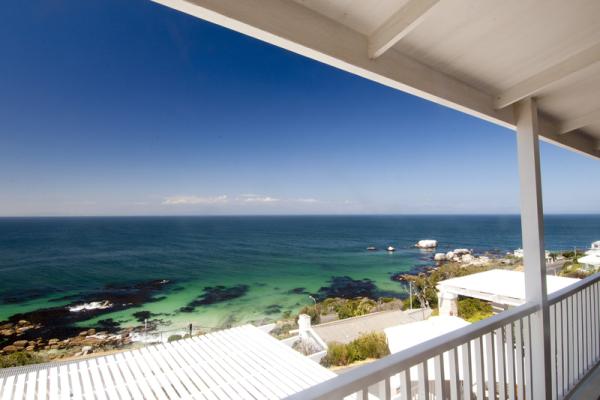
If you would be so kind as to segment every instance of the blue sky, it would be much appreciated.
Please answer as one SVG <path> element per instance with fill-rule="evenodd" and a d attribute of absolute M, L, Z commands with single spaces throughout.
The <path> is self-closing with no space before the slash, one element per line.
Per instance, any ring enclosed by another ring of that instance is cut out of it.
<path fill-rule="evenodd" d="M 0 18 L 0 215 L 92 215 L 414 213 L 519 213 L 515 134 L 505 129 L 354 76 L 144 0 L 35 1 L 6 3 Z M 600 162 L 543 143 L 542 150 L 545 205 L 547 213 L 600 212 L 600 186 L 591 184 L 600 173 Z"/>

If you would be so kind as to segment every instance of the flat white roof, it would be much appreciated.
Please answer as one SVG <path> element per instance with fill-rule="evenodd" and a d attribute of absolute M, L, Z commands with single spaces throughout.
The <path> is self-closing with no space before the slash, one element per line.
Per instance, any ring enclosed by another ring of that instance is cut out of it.
<path fill-rule="evenodd" d="M 407 349 L 439 336 L 445 335 L 450 332 L 469 325 L 469 322 L 454 316 L 438 316 L 427 319 L 427 320 L 404 324 L 384 329 L 388 342 L 388 346 L 391 353 L 395 353 Z"/>
<path fill-rule="evenodd" d="M 600 250 L 594 250 L 586 252 L 587 255 L 578 259 L 579 264 L 585 264 L 595 266 L 597 267 L 600 266 Z"/>
<path fill-rule="evenodd" d="M 73 362 L 46 364 L 0 371 L 0 396 L 1 400 L 26 399 L 165 399 L 277 399 L 286 397 L 336 376 L 335 374 L 258 329 L 249 325 L 218 332 L 125 352 Z"/>
<path fill-rule="evenodd" d="M 440 292 L 447 292 L 465 296 L 472 297 L 508 305 L 519 305 L 525 303 L 525 283 L 524 272 L 507 270 L 494 269 L 461 277 L 445 280 L 438 283 L 437 287 Z M 547 275 L 547 290 L 548 294 L 552 293 L 579 281 L 579 279 Z"/>

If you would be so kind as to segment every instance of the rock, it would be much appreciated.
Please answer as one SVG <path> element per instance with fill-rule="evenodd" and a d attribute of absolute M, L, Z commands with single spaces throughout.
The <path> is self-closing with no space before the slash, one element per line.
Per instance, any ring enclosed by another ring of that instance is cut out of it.
<path fill-rule="evenodd" d="M 436 248 L 438 243 L 437 244 L 437 240 L 421 240 L 417 242 L 416 247 L 424 249 L 429 249 Z"/>
<path fill-rule="evenodd" d="M 26 347 L 24 346 L 28 345 L 28 341 L 26 340 L 18 340 L 13 343 L 14 346 L 21 347 Z"/>
<path fill-rule="evenodd" d="M 58 343 L 59 341 L 59 339 L 55 338 L 53 338 L 49 340 L 48 343 L 50 345 L 54 345 Z"/>
<path fill-rule="evenodd" d="M 0 330 L 9 329 L 13 328 L 14 324 L 13 326 L 13 323 L 8 322 L 10 323 L 6 323 L 2 325 L 0 325 Z"/>
<path fill-rule="evenodd" d="M 82 355 L 85 355 L 89 354 L 93 352 L 93 350 L 92 346 L 83 346 L 81 350 Z"/>
<path fill-rule="evenodd" d="M 470 250 L 462 248 L 463 249 L 455 249 L 453 252 L 455 255 L 460 256 L 467 254 L 471 254 L 472 252 Z"/>
<path fill-rule="evenodd" d="M 0 330 L 0 335 L 5 336 L 11 336 L 15 334 L 15 330 L 11 328 L 6 328 L 8 329 L 4 329 Z"/>
<path fill-rule="evenodd" d="M 7 354 L 13 353 L 19 350 L 18 348 L 12 345 L 8 345 L 3 348 L 3 352 Z"/>
<path fill-rule="evenodd" d="M 473 262 L 474 258 L 471 254 L 464 254 L 461 258 L 461 262 L 464 263 L 469 263 Z"/>
<path fill-rule="evenodd" d="M 31 326 L 20 326 L 16 328 L 16 333 L 19 334 L 20 334 L 32 328 Z"/>
<path fill-rule="evenodd" d="M 434 260 L 437 261 L 445 261 L 446 259 L 446 254 L 444 253 L 436 253 L 434 257 Z"/>
<path fill-rule="evenodd" d="M 31 324 L 26 320 L 19 320 L 17 324 L 20 326 L 26 326 Z"/>
<path fill-rule="evenodd" d="M 96 333 L 96 329 L 93 328 L 88 330 L 88 335 L 95 335 Z"/>
<path fill-rule="evenodd" d="M 84 336 L 84 337 L 88 335 L 88 331 L 86 330 L 87 331 L 83 331 L 79 333 L 79 336 Z"/>
<path fill-rule="evenodd" d="M 28 346 L 24 349 L 27 351 L 33 351 L 35 350 L 35 346 Z"/>
<path fill-rule="evenodd" d="M 450 251 L 446 253 L 446 259 L 449 260 L 453 260 L 455 256 L 455 253 L 451 251 Z"/>

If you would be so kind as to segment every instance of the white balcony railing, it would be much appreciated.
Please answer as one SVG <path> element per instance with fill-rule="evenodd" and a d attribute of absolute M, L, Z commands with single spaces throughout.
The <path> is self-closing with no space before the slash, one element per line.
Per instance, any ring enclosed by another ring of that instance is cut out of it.
<path fill-rule="evenodd" d="M 288 399 L 341 399 L 350 396 L 360 399 L 378 398 L 383 399 L 506 399 L 533 399 L 531 379 L 532 371 L 545 366 L 532 365 L 531 357 L 530 316 L 539 311 L 536 304 L 527 303 L 505 312 L 351 371 L 292 396 Z M 553 399 L 562 399 L 576 387 L 599 360 L 600 350 L 600 274 L 596 274 L 549 296 L 551 353 L 550 358 L 552 385 L 551 391 Z"/>

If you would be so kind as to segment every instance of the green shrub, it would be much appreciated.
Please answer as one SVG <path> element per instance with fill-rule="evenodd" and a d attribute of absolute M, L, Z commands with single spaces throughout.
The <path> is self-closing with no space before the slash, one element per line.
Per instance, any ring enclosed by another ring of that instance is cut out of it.
<path fill-rule="evenodd" d="M 320 317 L 321 313 L 321 309 L 320 305 L 316 304 L 317 305 L 307 306 L 303 307 L 299 312 L 299 316 L 301 314 L 306 314 L 310 316 L 311 320 L 311 324 L 319 324 L 321 319 Z M 296 324 L 298 319 L 299 318 L 296 318 Z"/>
<path fill-rule="evenodd" d="M 42 363 L 47 360 L 43 357 L 41 355 L 29 352 L 20 351 L 8 355 L 4 355 L 0 356 L 0 368 L 5 368 L 14 367 L 32 364 Z"/>
<path fill-rule="evenodd" d="M 335 309 L 339 319 L 349 318 L 364 315 L 370 313 L 376 306 L 376 302 L 367 298 L 363 298 L 359 299 L 347 300 L 339 303 Z"/>
<path fill-rule="evenodd" d="M 479 299 L 471 298 L 463 298 L 458 301 L 458 316 L 462 318 L 471 323 L 479 321 L 489 317 L 493 315 L 493 311 L 492 307 L 489 303 Z"/>
<path fill-rule="evenodd" d="M 167 341 L 170 342 L 176 341 L 182 339 L 182 336 L 178 334 L 173 334 L 168 337 Z"/>
<path fill-rule="evenodd" d="M 389 354 L 389 350 L 387 340 L 383 333 L 371 333 L 362 335 L 348 344 L 343 344 L 335 342 L 328 344 L 328 351 L 325 357 L 321 360 L 321 364 L 327 367 L 332 366 L 343 366 L 348 365 L 354 362 L 364 360 L 370 358 L 381 358 Z"/>

